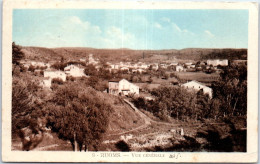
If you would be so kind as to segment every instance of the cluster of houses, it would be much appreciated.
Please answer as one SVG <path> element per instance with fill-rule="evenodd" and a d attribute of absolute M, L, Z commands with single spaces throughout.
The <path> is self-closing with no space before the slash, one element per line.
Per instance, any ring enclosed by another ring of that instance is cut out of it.
<path fill-rule="evenodd" d="M 115 70 L 125 70 L 129 72 L 142 72 L 148 69 L 153 70 L 157 70 L 160 68 L 166 69 L 170 67 L 175 68 L 175 71 L 179 72 L 183 72 L 189 69 L 193 69 L 202 67 L 203 65 L 207 67 L 205 68 L 211 67 L 224 66 L 228 66 L 228 60 L 226 59 L 223 60 L 216 59 L 212 60 L 207 60 L 206 62 L 194 63 L 190 62 L 184 63 L 173 62 L 169 63 L 151 63 L 147 64 L 143 62 L 134 63 L 128 62 L 122 62 L 114 64 L 107 62 L 110 71 Z M 81 77 L 86 76 L 83 69 L 85 68 L 80 65 L 71 64 L 73 65 L 67 65 L 64 69 L 64 71 L 52 69 L 50 63 L 30 61 L 31 62 L 24 62 L 23 65 L 28 68 L 32 65 L 37 68 L 44 68 L 43 73 L 44 78 L 42 82 L 42 86 L 50 88 L 53 79 L 58 78 L 62 80 L 62 81 L 66 81 L 68 76 L 77 77 Z M 109 86 L 108 91 L 110 94 L 117 95 L 127 95 L 131 94 L 135 95 L 139 95 L 140 87 L 124 79 L 120 80 L 114 81 L 109 81 Z M 212 89 L 205 85 L 194 80 L 181 85 L 183 88 L 195 90 L 197 91 L 202 90 L 204 94 L 208 94 L 211 99 L 212 95 Z M 92 54 L 90 54 L 87 62 L 85 59 L 80 59 L 80 61 L 97 66 L 99 65 L 99 60 L 94 58 Z"/>
<path fill-rule="evenodd" d="M 199 62 L 199 64 L 190 62 L 182 63 L 175 62 L 167 63 L 151 63 L 147 64 L 143 62 L 134 63 L 128 62 L 122 62 L 114 64 L 108 62 L 110 72 L 112 71 L 116 71 L 120 70 L 134 73 L 139 72 L 141 73 L 146 71 L 148 69 L 154 70 L 158 70 L 160 68 L 166 69 L 170 68 L 178 72 L 184 72 L 200 70 L 207 69 L 205 70 L 212 69 L 217 71 L 221 71 L 216 67 L 219 66 L 228 66 L 228 60 L 226 59 L 221 60 L 219 59 L 211 59 L 213 60 L 208 60 L 204 62 Z"/>
<path fill-rule="evenodd" d="M 142 62 L 135 63 L 127 62 L 121 62 L 116 64 L 108 63 L 110 62 L 106 63 L 109 65 L 109 69 L 110 73 L 112 71 L 116 71 L 120 70 L 134 73 L 137 72 L 143 73 L 142 72 L 147 70 L 147 69 L 151 66 L 147 64 Z"/>
<path fill-rule="evenodd" d="M 78 65 L 79 66 L 73 65 L 69 65 L 63 69 L 65 70 L 63 71 L 59 70 L 55 70 L 51 69 L 47 70 L 44 71 L 44 79 L 42 83 L 42 86 L 50 88 L 51 86 L 52 81 L 54 78 L 58 78 L 65 82 L 67 77 L 71 76 L 74 77 L 82 77 L 86 76 L 84 72 L 84 68 L 82 68 Z"/>
<path fill-rule="evenodd" d="M 86 76 L 84 72 L 84 68 L 80 65 L 69 65 L 64 68 L 64 71 L 51 68 L 51 63 L 37 62 L 34 61 L 26 62 L 25 61 L 21 63 L 25 66 L 23 67 L 29 68 L 30 66 L 34 66 L 35 68 L 35 72 L 43 71 L 43 74 L 44 78 L 41 83 L 42 86 L 50 88 L 53 79 L 56 78 L 60 79 L 65 82 L 68 76 L 77 77 L 81 77 Z M 42 69 L 43 68 L 45 69 Z"/>

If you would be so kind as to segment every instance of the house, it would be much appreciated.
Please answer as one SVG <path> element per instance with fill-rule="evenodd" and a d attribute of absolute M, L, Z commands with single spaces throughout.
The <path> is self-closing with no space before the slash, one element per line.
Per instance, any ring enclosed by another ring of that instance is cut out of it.
<path fill-rule="evenodd" d="M 119 69 L 119 65 L 114 64 L 116 65 L 112 64 L 110 65 L 111 69 Z"/>
<path fill-rule="evenodd" d="M 188 66 L 192 65 L 194 63 L 190 62 L 186 62 L 185 65 Z"/>
<path fill-rule="evenodd" d="M 64 81 L 66 81 L 66 74 L 62 71 L 44 71 L 44 77 L 51 79 L 55 78 L 59 78 L 63 80 Z"/>
<path fill-rule="evenodd" d="M 177 66 L 179 64 L 177 62 L 173 62 L 169 65 L 172 66 Z"/>
<path fill-rule="evenodd" d="M 81 77 L 85 76 L 84 69 L 74 65 L 70 65 L 66 67 L 65 66 L 64 70 L 66 74 L 74 77 Z"/>
<path fill-rule="evenodd" d="M 86 62 L 86 59 L 82 58 L 81 57 L 80 62 Z"/>
<path fill-rule="evenodd" d="M 223 66 L 228 66 L 228 60 L 226 59 L 221 60 L 219 59 L 213 59 L 215 60 L 210 59 L 208 60 L 207 61 L 207 65 L 218 66 L 218 65 Z"/>
<path fill-rule="evenodd" d="M 179 72 L 185 71 L 184 70 L 183 66 L 179 65 L 176 66 L 176 71 Z"/>
<path fill-rule="evenodd" d="M 188 89 L 192 89 L 196 91 L 202 90 L 204 94 L 208 94 L 211 99 L 212 97 L 212 93 L 213 93 L 212 89 L 201 83 L 194 80 L 191 81 L 181 85 L 183 88 Z"/>
<path fill-rule="evenodd" d="M 50 64 L 48 63 L 41 62 L 31 61 L 31 65 L 37 67 L 44 67 L 49 68 L 50 66 Z"/>
<path fill-rule="evenodd" d="M 120 70 L 125 71 L 129 71 L 129 68 L 127 67 L 121 67 Z"/>
<path fill-rule="evenodd" d="M 145 70 L 142 69 L 132 69 L 132 73 L 141 73 Z"/>
<path fill-rule="evenodd" d="M 137 85 L 133 84 L 128 81 L 124 79 L 123 79 L 119 81 L 109 81 L 109 92 L 110 94 L 119 95 L 127 95 L 131 93 L 131 94 L 135 94 L 139 95 L 139 87 Z"/>

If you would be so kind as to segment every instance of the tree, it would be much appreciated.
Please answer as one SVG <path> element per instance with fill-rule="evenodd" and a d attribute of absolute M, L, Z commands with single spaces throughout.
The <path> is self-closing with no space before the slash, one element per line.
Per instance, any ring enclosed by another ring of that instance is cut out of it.
<path fill-rule="evenodd" d="M 15 76 L 13 77 L 12 92 L 12 138 L 19 137 L 21 138 L 23 150 L 27 151 L 32 149 L 36 146 L 42 141 L 45 123 L 44 124 L 42 119 L 45 114 L 42 97 L 39 94 L 39 87 L 36 83 L 29 81 L 27 76 L 25 77 L 21 76 L 17 77 Z M 44 97 L 46 95 L 41 95 Z"/>
<path fill-rule="evenodd" d="M 221 102 L 221 112 L 224 116 L 228 115 L 231 116 L 241 115 L 245 115 L 247 110 L 247 67 L 244 65 L 239 66 L 233 65 L 232 66 L 226 67 L 221 74 L 221 79 L 217 82 L 213 84 L 213 88 L 214 98 L 219 99 Z"/>
<path fill-rule="evenodd" d="M 21 47 L 15 44 L 15 42 L 13 42 L 12 45 L 12 63 L 16 65 L 19 65 L 20 64 L 20 60 L 24 58 L 25 55 L 24 54 L 21 50 Z"/>
<path fill-rule="evenodd" d="M 52 65 L 50 66 L 55 69 L 64 71 L 64 68 L 68 65 L 66 63 L 58 62 L 57 62 Z"/>
<path fill-rule="evenodd" d="M 72 146 L 73 150 L 77 150 L 77 145 L 79 145 L 80 152 L 85 146 L 85 151 L 88 149 L 92 149 L 96 150 L 102 137 L 108 125 L 108 120 L 109 114 L 112 109 L 105 98 L 94 90 L 90 88 L 80 87 L 81 86 L 70 83 L 60 86 L 59 86 L 54 95 L 53 99 L 49 105 L 49 121 L 48 125 L 51 126 L 53 131 L 58 133 L 60 138 L 71 141 Z"/>
<path fill-rule="evenodd" d="M 87 65 L 84 71 L 85 74 L 89 76 L 93 76 L 97 74 L 97 71 L 94 65 L 90 64 L 88 65 Z"/>
<path fill-rule="evenodd" d="M 18 75 L 19 73 L 24 71 L 25 70 L 23 66 L 20 63 L 20 62 L 24 57 L 25 56 L 23 52 L 21 51 L 21 47 L 15 44 L 15 42 L 13 42 L 12 45 L 12 75 Z"/>

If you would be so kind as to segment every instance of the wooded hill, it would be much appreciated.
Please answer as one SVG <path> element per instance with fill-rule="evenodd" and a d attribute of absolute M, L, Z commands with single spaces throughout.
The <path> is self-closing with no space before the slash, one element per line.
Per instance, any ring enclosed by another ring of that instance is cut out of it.
<path fill-rule="evenodd" d="M 113 62 L 125 61 L 138 62 L 136 61 L 151 62 L 157 62 L 179 60 L 192 60 L 199 61 L 197 60 L 217 59 L 240 60 L 247 60 L 247 49 L 212 49 L 194 48 L 190 48 L 178 50 L 174 49 L 166 50 L 143 50 L 121 49 L 106 49 L 84 48 L 72 48 L 68 47 L 60 48 L 54 48 L 32 47 L 22 47 L 22 51 L 24 52 L 27 59 L 47 62 L 50 61 L 56 61 L 62 58 L 66 60 L 78 60 L 82 58 L 87 58 L 89 54 L 93 54 L 95 58 L 99 58 L 101 60 Z"/>

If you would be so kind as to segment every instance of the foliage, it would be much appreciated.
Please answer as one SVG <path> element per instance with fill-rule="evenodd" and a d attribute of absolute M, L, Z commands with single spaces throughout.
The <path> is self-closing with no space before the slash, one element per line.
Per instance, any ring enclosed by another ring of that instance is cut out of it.
<path fill-rule="evenodd" d="M 178 87 L 167 87 L 163 86 L 153 90 L 151 93 L 155 98 L 156 96 L 155 100 L 145 100 L 145 99 L 141 97 L 134 99 L 134 102 L 137 107 L 151 112 L 162 119 L 166 119 L 169 117 L 173 117 L 178 119 L 182 119 L 189 118 L 198 119 L 207 118 L 211 116 L 210 113 L 211 112 L 210 107 L 211 101 L 208 96 L 200 92 L 197 93 L 185 90 L 185 89 Z"/>
<path fill-rule="evenodd" d="M 222 73 L 221 74 L 221 78 L 218 82 L 214 83 L 213 88 L 214 98 L 219 100 L 221 103 L 220 107 L 223 115 L 234 115 L 232 116 L 241 115 L 246 115 L 247 111 L 247 69 L 246 65 L 233 65 L 224 69 Z"/>
<path fill-rule="evenodd" d="M 44 123 L 43 119 L 45 115 L 44 102 L 45 95 L 40 91 L 38 84 L 34 82 L 24 74 L 20 74 L 19 77 L 15 76 L 13 77 L 12 92 L 12 136 L 13 138 L 17 136 L 21 138 L 22 142 L 23 150 L 30 150 L 39 144 L 42 140 L 45 123 Z"/>
<path fill-rule="evenodd" d="M 52 84 L 56 84 L 60 85 L 63 84 L 63 80 L 60 78 L 53 78 L 51 82 Z"/>
<path fill-rule="evenodd" d="M 75 81 L 77 79 L 75 77 L 71 76 L 66 76 L 66 80 L 69 81 Z"/>
<path fill-rule="evenodd" d="M 118 141 L 116 144 L 115 144 L 118 150 L 119 149 L 120 151 L 127 152 L 131 151 L 130 146 L 123 140 Z"/>
<path fill-rule="evenodd" d="M 240 49 L 235 50 L 227 49 L 223 49 L 222 52 L 218 52 L 214 51 L 208 54 L 203 56 L 202 59 L 222 59 L 235 60 L 242 59 L 246 60 L 247 58 L 247 50 L 245 49 L 238 50 Z"/>
<path fill-rule="evenodd" d="M 85 62 L 77 61 L 70 61 L 66 63 L 67 67 L 69 65 L 77 65 L 86 66 L 86 63 Z"/>
<path fill-rule="evenodd" d="M 108 123 L 109 112 L 111 111 L 111 106 L 106 102 L 105 98 L 100 96 L 96 91 L 90 88 L 81 87 L 77 85 L 69 83 L 62 86 L 58 86 L 58 88 L 55 92 L 52 102 L 49 106 L 50 113 L 49 114 L 49 124 L 52 128 L 52 130 L 58 133 L 60 137 L 71 142 L 73 149 L 75 149 L 75 145 L 74 142 L 78 143 L 81 151 L 84 145 L 86 150 L 87 148 L 92 149 L 97 149 L 97 145 L 98 146 L 103 134 L 106 130 Z"/>
<path fill-rule="evenodd" d="M 54 63 L 52 66 L 51 64 L 51 68 L 54 68 L 55 69 L 64 71 L 64 68 L 68 65 L 65 63 L 61 62 L 58 62 Z"/>
<path fill-rule="evenodd" d="M 33 72 L 35 71 L 36 67 L 32 65 L 30 65 L 28 69 L 28 71 Z"/>
<path fill-rule="evenodd" d="M 21 50 L 21 47 L 15 44 L 15 42 L 13 42 L 12 45 L 12 63 L 16 65 L 19 65 L 20 64 L 20 60 L 24 58 L 24 54 Z"/>
<path fill-rule="evenodd" d="M 96 75 L 97 71 L 94 65 L 90 64 L 88 65 L 87 65 L 84 71 L 85 74 L 89 76 L 93 76 Z"/>

